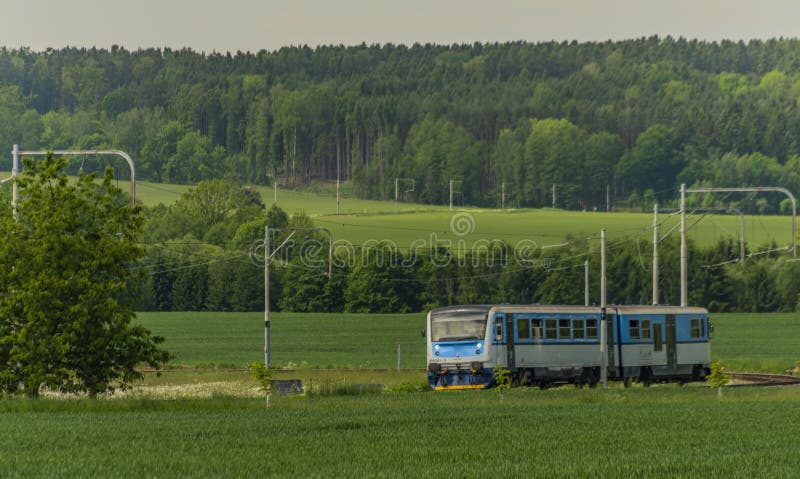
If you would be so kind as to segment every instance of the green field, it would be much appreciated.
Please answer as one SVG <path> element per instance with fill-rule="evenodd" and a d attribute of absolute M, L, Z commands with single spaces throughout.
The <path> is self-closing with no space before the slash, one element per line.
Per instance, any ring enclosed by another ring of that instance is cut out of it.
<path fill-rule="evenodd" d="M 403 247 L 415 244 L 422 248 L 439 245 L 449 245 L 453 248 L 471 248 L 474 242 L 481 240 L 503 240 L 513 245 L 522 240 L 533 240 L 539 248 L 560 244 L 567 238 L 597 237 L 602 228 L 606 228 L 609 238 L 638 235 L 645 241 L 652 241 L 652 214 L 631 212 L 613 213 L 570 211 L 549 209 L 500 209 L 457 208 L 451 212 L 446 206 L 358 199 L 351 197 L 347 188 L 340 202 L 340 215 L 336 215 L 336 201 L 334 191 L 328 186 L 315 193 L 279 188 L 277 204 L 287 212 L 304 212 L 312 217 L 317 225 L 330 229 L 336 240 L 360 245 L 383 241 Z M 689 238 L 704 246 L 724 237 L 740 238 L 740 217 L 733 215 L 706 215 L 698 214 L 688 216 Z M 791 219 L 787 216 L 745 216 L 745 240 L 752 245 L 765 245 L 774 240 L 780 247 L 791 244 Z M 171 204 L 193 186 L 137 181 L 137 201 L 144 205 Z M 678 223 L 678 215 L 661 214 L 662 235 Z M 267 187 L 256 187 L 268 208 L 275 202 L 274 189 Z M 130 191 L 130 182 L 120 180 L 117 185 L 125 191 Z M 9 176 L 9 172 L 0 172 L 0 179 Z"/>
<path fill-rule="evenodd" d="M 424 389 L 424 343 L 419 334 L 425 315 L 378 315 L 278 313 L 273 315 L 273 357 L 277 366 L 302 369 L 276 371 L 276 378 L 303 378 L 307 396 L 272 397 L 269 408 L 245 370 L 225 370 L 263 358 L 263 316 L 258 313 L 142 313 L 137 321 L 166 337 L 165 347 L 177 355 L 173 365 L 196 366 L 169 370 L 159 376 L 151 372 L 129 392 L 115 394 L 112 400 L 60 397 L 32 400 L 12 398 L 0 399 L 0 477 L 480 477 L 711 477 L 715 478 L 794 477 L 800 467 L 795 445 L 800 438 L 800 388 L 726 388 L 720 396 L 714 388 L 668 384 L 648 388 L 612 383 L 608 389 L 577 389 L 569 386 L 542 391 L 535 388 L 437 393 Z M 798 314 L 714 314 L 713 357 L 739 369 L 782 369 L 797 364 Z M 397 340 L 403 349 L 403 372 L 371 369 L 395 367 Z M 387 389 L 353 395 L 359 384 L 383 384 Z"/>
<path fill-rule="evenodd" d="M 296 369 L 353 369 L 396 368 L 396 344 L 401 343 L 401 367 L 425 369 L 425 342 L 420 332 L 425 328 L 425 313 L 376 315 L 369 314 L 273 313 L 271 317 L 272 362 L 274 367 Z M 138 321 L 167 339 L 163 346 L 175 355 L 174 365 L 242 367 L 254 361 L 263 360 L 263 313 L 140 313 Z M 712 357 L 737 370 L 773 372 L 782 372 L 798 365 L 800 358 L 797 342 L 800 337 L 800 314 L 737 314 L 711 314 L 715 330 L 712 342 Z"/>
<path fill-rule="evenodd" d="M 160 401 L 145 400 L 94 401 L 0 400 L 0 476 L 7 477 L 571 477 L 701 477 L 718 478 L 795 477 L 800 466 L 796 445 L 800 439 L 800 389 L 730 389 L 720 398 L 712 388 L 680 388 L 673 385 L 648 389 L 579 390 L 568 388 L 544 391 L 529 388 L 507 391 L 502 398 L 494 391 L 440 393 L 426 392 L 340 397 L 274 398 L 268 410 L 262 400 L 221 398 L 202 400 Z"/>

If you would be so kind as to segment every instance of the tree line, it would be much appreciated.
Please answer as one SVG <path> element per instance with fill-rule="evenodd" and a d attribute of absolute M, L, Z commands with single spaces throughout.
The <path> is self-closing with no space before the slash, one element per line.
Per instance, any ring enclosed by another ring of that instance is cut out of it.
<path fill-rule="evenodd" d="M 531 251 L 501 242 L 482 245 L 464 253 L 443 248 L 412 249 L 380 244 L 333 249 L 332 275 L 328 276 L 328 238 L 313 232 L 298 232 L 284 244 L 288 234 L 284 231 L 270 239 L 272 246 L 284 245 L 271 264 L 270 299 L 273 310 L 308 312 L 413 312 L 451 304 L 519 303 L 584 304 L 584 260 L 589 262 L 591 301 L 599 304 L 599 240 L 569 238 L 563 248 Z M 149 254 L 130 268 L 139 274 L 129 289 L 140 293 L 135 309 L 142 311 L 202 310 L 215 311 L 252 311 L 264 309 L 263 228 L 313 228 L 313 220 L 301 213 L 289 215 L 276 206 L 266 209 L 257 196 L 224 180 L 205 181 L 185 194 L 173 205 L 148 209 L 144 241 Z M 788 262 L 775 245 L 749 246 L 746 254 L 771 250 L 766 254 L 753 255 L 741 264 L 735 261 L 740 255 L 738 242 L 731 237 L 705 247 L 689 242 L 689 302 L 717 312 L 795 311 L 800 297 L 800 262 Z M 650 304 L 652 282 L 651 239 L 640 235 L 612 240 L 608 248 L 608 302 L 619 304 Z M 679 247 L 677 233 L 667 237 L 659 246 L 661 304 L 679 304 Z"/>
<path fill-rule="evenodd" d="M 450 179 L 455 181 L 457 203 L 484 206 L 556 206 L 564 208 L 605 208 L 607 198 L 636 208 L 648 200 L 673 198 L 677 183 L 744 184 L 781 184 L 800 194 L 800 71 L 800 41 L 793 39 L 709 42 L 667 37 L 649 37 L 622 41 L 578 42 L 380 45 L 289 47 L 271 51 L 202 54 L 188 49 L 51 49 L 40 51 L 0 48 L 0 151 L 9 152 L 14 142 L 25 148 L 121 148 L 134 156 L 142 179 L 194 184 L 202 180 L 225 178 L 240 184 L 270 184 L 276 181 L 296 186 L 339 178 L 351 182 L 356 195 L 367 198 L 393 199 L 395 178 L 415 179 L 414 191 L 404 191 L 401 200 L 434 203 L 448 202 Z M 758 210 L 777 212 L 781 206 L 770 198 Z"/>

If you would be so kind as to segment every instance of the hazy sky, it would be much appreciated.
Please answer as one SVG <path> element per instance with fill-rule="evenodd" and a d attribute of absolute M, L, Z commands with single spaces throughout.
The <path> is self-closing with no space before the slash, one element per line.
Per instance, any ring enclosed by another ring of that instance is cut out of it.
<path fill-rule="evenodd" d="M 273 50 L 290 45 L 381 43 L 465 43 L 493 41 L 603 40 L 658 35 L 712 40 L 784 37 L 800 37 L 800 0 L 559 0 L 282 0 L 107 0 L 1 0 L 0 45 L 12 48 L 27 46 L 39 51 L 49 47 L 79 46 L 107 48 L 116 43 L 129 49 L 168 46 L 174 48 L 189 47 L 200 51 Z"/>

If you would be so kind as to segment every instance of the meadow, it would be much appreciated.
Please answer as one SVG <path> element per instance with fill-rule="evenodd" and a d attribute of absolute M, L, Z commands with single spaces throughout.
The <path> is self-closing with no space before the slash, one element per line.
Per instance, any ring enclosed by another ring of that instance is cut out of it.
<path fill-rule="evenodd" d="M 566 239 L 597 238 L 601 229 L 606 228 L 609 239 L 626 236 L 639 236 L 645 241 L 652 241 L 652 212 L 617 212 L 571 211 L 548 208 L 538 209 L 502 209 L 457 207 L 452 211 L 445 205 L 427 205 L 414 203 L 358 199 L 352 196 L 348 185 L 344 185 L 337 216 L 335 192 L 328 184 L 301 190 L 279 188 L 276 203 L 273 187 L 254 186 L 267 207 L 276 204 L 289 213 L 302 212 L 312 217 L 317 226 L 328 228 L 336 241 L 359 245 L 384 242 L 406 248 L 413 244 L 423 248 L 448 245 L 455 249 L 471 248 L 476 241 L 501 240 L 513 245 L 523 240 L 534 241 L 537 247 L 549 247 L 562 244 Z M 694 213 L 688 216 L 688 237 L 700 245 L 712 244 L 721 238 L 740 238 L 740 220 L 739 215 Z M 787 216 L 745 216 L 745 240 L 751 245 L 765 245 L 775 241 L 780 247 L 791 244 L 791 219 Z M 137 202 L 145 206 L 170 205 L 193 186 L 137 181 Z M 662 236 L 679 222 L 678 214 L 662 213 L 660 217 Z M 124 191 L 130 191 L 130 181 L 119 180 L 117 184 Z M 10 172 L 0 172 L 0 179 L 10 176 Z M 677 228 L 671 233 L 677 236 Z"/>
<path fill-rule="evenodd" d="M 426 368 L 425 341 L 421 334 L 425 327 L 425 314 L 288 313 L 271 314 L 272 365 L 277 368 L 298 369 L 396 369 L 396 344 L 401 344 L 401 368 Z M 137 321 L 166 339 L 163 347 L 175 354 L 174 365 L 207 368 L 242 368 L 254 361 L 263 360 L 264 335 L 262 313 L 139 313 Z M 797 366 L 800 356 L 796 346 L 800 331 L 800 313 L 769 314 L 711 314 L 714 331 L 712 341 L 712 359 L 721 361 L 733 370 L 781 373 Z"/>
<path fill-rule="evenodd" d="M 263 358 L 263 315 L 256 313 L 141 313 L 137 321 L 167 338 L 164 346 L 176 355 L 171 369 L 159 375 L 149 371 L 133 389 L 100 399 L 46 395 L 43 399 L 3 398 L 0 403 L 0 477 L 435 477 L 707 477 L 716 478 L 793 477 L 800 466 L 795 445 L 800 438 L 800 388 L 727 388 L 721 393 L 697 383 L 684 388 L 674 384 L 625 388 L 613 382 L 608 389 L 578 389 L 568 386 L 541 391 L 537 389 L 433 392 L 425 388 L 423 314 L 383 315 L 277 313 L 273 315 L 273 356 L 276 367 L 275 378 L 302 378 L 308 392 L 305 396 L 272 396 L 268 405 L 243 366 Z M 743 369 L 780 369 L 797 364 L 796 340 L 800 327 L 797 314 L 712 314 L 715 330 L 712 348 L 714 358 Z M 394 372 L 397 341 L 402 345 L 404 370 Z M 369 389 L 354 388 L 362 384 L 382 385 Z"/>
<path fill-rule="evenodd" d="M 78 400 L 0 400 L 0 475 L 6 477 L 518 477 L 692 477 L 735 478 L 796 476 L 800 461 L 795 449 L 800 433 L 794 425 L 800 422 L 800 388 L 730 388 L 720 397 L 712 388 L 682 388 L 671 385 L 651 388 L 577 390 L 569 387 L 545 391 L 529 388 L 506 391 L 502 396 L 495 391 L 387 393 L 379 395 L 274 398 L 268 409 L 262 399 L 221 398 L 169 401 L 137 400 L 100 401 Z"/>

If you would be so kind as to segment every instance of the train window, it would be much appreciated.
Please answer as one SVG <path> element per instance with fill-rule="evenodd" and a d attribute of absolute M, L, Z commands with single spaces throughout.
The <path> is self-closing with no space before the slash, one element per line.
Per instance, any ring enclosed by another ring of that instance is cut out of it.
<path fill-rule="evenodd" d="M 642 320 L 641 325 L 641 339 L 650 339 L 651 337 L 650 320 Z"/>
<path fill-rule="evenodd" d="M 639 320 L 630 320 L 629 325 L 629 335 L 630 339 L 640 339 L 640 327 Z"/>
<path fill-rule="evenodd" d="M 518 319 L 517 324 L 517 337 L 520 339 L 529 339 L 530 337 L 529 319 L 526 318 L 522 319 Z"/>
<path fill-rule="evenodd" d="M 543 338 L 542 321 L 541 319 L 533 319 L 532 322 L 532 328 L 533 338 L 537 340 L 541 340 Z"/>
<path fill-rule="evenodd" d="M 701 337 L 701 328 L 700 323 L 701 323 L 700 319 L 691 319 L 691 337 L 693 338 L 697 338 Z"/>
<path fill-rule="evenodd" d="M 586 339 L 597 339 L 597 319 L 586 319 Z"/>
<path fill-rule="evenodd" d="M 559 319 L 559 335 L 560 339 L 571 339 L 571 321 L 568 319 Z"/>
<path fill-rule="evenodd" d="M 700 334 L 701 332 L 700 337 L 705 338 L 706 336 L 706 323 L 707 319 L 704 318 L 700 320 L 700 327 L 701 329 Z"/>
<path fill-rule="evenodd" d="M 502 317 L 496 317 L 495 320 L 495 340 L 498 341 L 502 341 L 503 337 L 503 326 L 502 321 L 503 321 Z"/>
<path fill-rule="evenodd" d="M 584 320 L 580 319 L 575 319 L 577 320 L 573 320 L 573 339 L 584 339 Z"/>
<path fill-rule="evenodd" d="M 557 339 L 557 323 L 556 319 L 545 319 L 545 339 Z"/>

